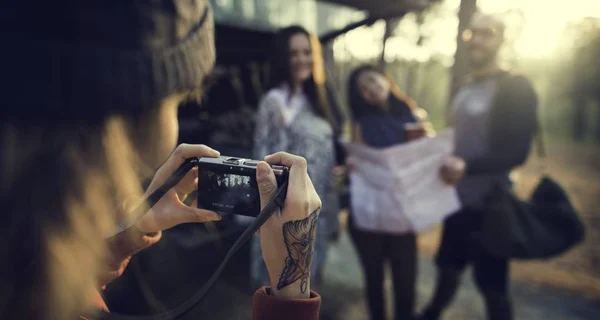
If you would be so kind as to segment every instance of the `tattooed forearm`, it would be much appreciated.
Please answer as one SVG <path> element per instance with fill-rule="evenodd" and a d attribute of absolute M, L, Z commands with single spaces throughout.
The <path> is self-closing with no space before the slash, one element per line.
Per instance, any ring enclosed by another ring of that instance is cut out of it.
<path fill-rule="evenodd" d="M 310 275 L 310 268 L 313 260 L 314 242 L 316 231 L 316 225 L 320 209 L 317 209 L 306 218 L 302 220 L 292 221 L 286 222 L 283 226 L 283 234 L 288 253 L 283 271 L 278 282 L 277 289 L 279 290 L 299 280 L 301 281 L 300 288 L 302 293 L 306 293 L 308 282 Z"/>

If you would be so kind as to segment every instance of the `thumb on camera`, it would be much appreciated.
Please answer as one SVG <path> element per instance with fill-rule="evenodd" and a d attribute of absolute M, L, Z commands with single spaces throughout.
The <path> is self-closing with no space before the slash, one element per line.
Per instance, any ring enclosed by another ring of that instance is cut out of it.
<path fill-rule="evenodd" d="M 257 166 L 257 183 L 259 191 L 260 196 L 261 208 L 263 208 L 273 197 L 277 190 L 277 184 L 275 176 L 270 166 L 265 162 L 260 162 Z"/>

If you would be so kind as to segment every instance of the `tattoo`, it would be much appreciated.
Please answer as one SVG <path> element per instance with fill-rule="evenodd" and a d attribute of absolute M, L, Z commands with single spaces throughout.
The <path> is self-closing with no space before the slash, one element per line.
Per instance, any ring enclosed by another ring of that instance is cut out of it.
<path fill-rule="evenodd" d="M 285 262 L 285 266 L 280 277 L 277 287 L 279 290 L 299 280 L 301 281 L 300 288 L 302 293 L 306 292 L 310 275 L 310 269 L 313 258 L 317 219 L 318 219 L 320 209 L 317 209 L 306 218 L 302 220 L 290 221 L 283 224 L 283 231 L 284 241 L 287 247 L 288 255 Z"/>

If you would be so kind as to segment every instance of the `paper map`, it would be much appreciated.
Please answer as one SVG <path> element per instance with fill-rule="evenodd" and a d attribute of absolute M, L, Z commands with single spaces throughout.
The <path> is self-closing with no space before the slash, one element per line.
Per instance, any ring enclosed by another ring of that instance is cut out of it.
<path fill-rule="evenodd" d="M 351 175 L 351 201 L 353 218 L 357 226 L 363 229 L 396 233 L 416 232 L 421 231 L 441 221 L 447 216 L 460 209 L 460 202 L 455 188 L 443 182 L 439 173 L 442 162 L 453 153 L 454 133 L 452 129 L 448 129 L 433 137 L 424 138 L 385 149 L 377 149 L 357 144 L 346 144 L 349 160 L 353 167 Z"/>

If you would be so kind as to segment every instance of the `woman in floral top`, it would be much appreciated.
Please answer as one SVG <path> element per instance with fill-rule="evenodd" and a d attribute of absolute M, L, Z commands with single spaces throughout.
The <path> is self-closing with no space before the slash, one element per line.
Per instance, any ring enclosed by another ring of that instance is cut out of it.
<path fill-rule="evenodd" d="M 327 102 L 323 71 L 320 62 L 319 44 L 304 28 L 296 26 L 281 29 L 276 36 L 271 67 L 272 72 L 271 79 L 273 86 L 261 100 L 256 120 L 253 158 L 260 159 L 273 152 L 284 151 L 296 154 L 306 158 L 308 165 L 308 173 L 321 199 L 328 199 L 327 194 L 332 191 L 332 173 L 334 165 L 333 114 Z M 334 208 L 327 208 L 334 204 L 325 202 L 318 224 L 315 245 L 314 261 L 311 272 L 314 284 L 319 277 L 325 261 L 327 247 L 328 219 L 337 219 Z M 254 240 L 252 251 L 252 279 L 256 287 L 268 283 L 267 271 L 262 261 L 259 242 Z"/>

